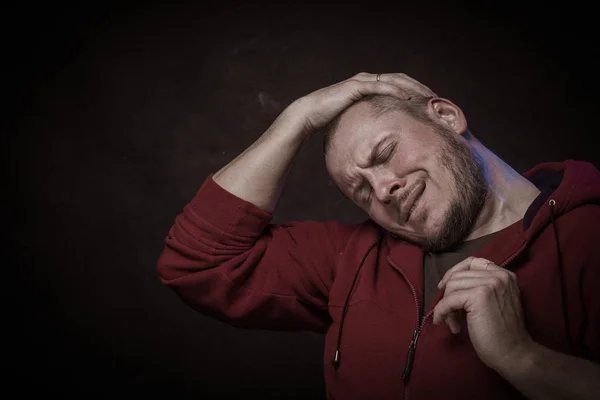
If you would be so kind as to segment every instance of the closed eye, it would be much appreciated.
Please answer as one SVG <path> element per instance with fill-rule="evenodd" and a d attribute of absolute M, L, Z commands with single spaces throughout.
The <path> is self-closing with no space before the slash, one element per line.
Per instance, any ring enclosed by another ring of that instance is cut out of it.
<path fill-rule="evenodd" d="M 392 158 L 395 153 L 396 149 L 397 141 L 392 141 L 384 147 L 380 149 L 374 149 L 378 151 L 373 153 L 371 159 L 369 163 L 371 166 L 386 165 Z M 366 205 L 369 205 L 372 199 L 373 190 L 367 181 L 363 181 L 362 185 L 356 189 L 355 193 L 358 192 L 360 193 L 358 197 L 359 201 Z"/>
<path fill-rule="evenodd" d="M 390 143 L 380 150 L 377 154 L 373 163 L 373 164 L 378 165 L 382 164 L 384 165 L 390 161 L 394 153 L 395 153 L 397 142 L 396 143 L 395 141 Z"/>

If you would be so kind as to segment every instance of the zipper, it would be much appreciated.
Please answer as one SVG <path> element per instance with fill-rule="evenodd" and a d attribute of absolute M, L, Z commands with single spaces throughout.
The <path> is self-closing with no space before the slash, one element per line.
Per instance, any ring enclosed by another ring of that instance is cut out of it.
<path fill-rule="evenodd" d="M 413 333 L 413 337 L 410 343 L 406 358 L 405 367 L 402 377 L 405 386 L 408 382 L 413 365 L 417 342 L 420 334 L 425 324 L 428 319 L 433 313 L 433 309 L 429 311 L 417 325 L 417 327 Z M 416 299 L 416 292 L 413 286 L 409 283 L 414 294 Z"/>
<path fill-rule="evenodd" d="M 419 302 L 416 293 L 416 291 L 413 285 L 403 272 L 391 258 L 387 257 L 388 262 L 394 266 L 401 274 L 410 287 L 416 307 L 417 315 L 417 321 L 415 331 L 414 329 L 412 340 L 411 340 L 406 358 L 405 367 L 402 375 L 402 379 L 405 385 L 407 384 L 414 360 L 417 342 L 422 329 L 426 320 L 433 312 L 431 310 L 421 321 L 421 311 Z"/>
<path fill-rule="evenodd" d="M 412 367 L 416 345 L 420 331 L 419 329 L 415 329 L 413 333 L 413 337 L 410 343 L 409 348 L 407 355 L 405 364 L 405 368 L 403 372 L 402 379 L 406 385 Z"/>
<path fill-rule="evenodd" d="M 425 324 L 434 311 L 430 310 L 421 320 L 421 310 L 414 286 L 399 267 L 394 262 L 391 258 L 387 257 L 388 262 L 394 266 L 402 275 L 410 288 L 416 305 L 417 315 L 417 322 L 408 350 L 406 358 L 405 366 L 402 377 L 405 387 L 405 398 L 407 398 L 407 386 L 413 366 L 417 343 L 420 334 Z M 521 254 L 526 247 L 526 243 L 523 243 L 515 253 L 499 266 L 504 268 L 517 257 Z"/>
<path fill-rule="evenodd" d="M 506 264 L 507 265 L 511 262 L 518 256 L 521 254 L 526 247 L 526 243 L 523 243 L 515 253 L 499 266 L 503 268 L 506 268 Z"/>

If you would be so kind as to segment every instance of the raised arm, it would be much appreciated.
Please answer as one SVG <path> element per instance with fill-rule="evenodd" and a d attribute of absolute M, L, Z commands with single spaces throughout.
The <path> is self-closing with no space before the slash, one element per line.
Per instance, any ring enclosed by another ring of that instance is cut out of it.
<path fill-rule="evenodd" d="M 274 210 L 283 186 L 285 178 L 294 158 L 303 144 L 319 129 L 323 127 L 342 111 L 366 95 L 377 94 L 391 95 L 405 98 L 409 95 L 397 84 L 378 81 L 375 74 L 359 73 L 351 78 L 311 93 L 295 101 L 284 110 L 264 134 L 248 148 L 213 176 L 214 181 L 226 190 L 240 198 L 245 200 L 270 213 Z"/>
<path fill-rule="evenodd" d="M 376 75 L 361 73 L 349 79 L 311 93 L 297 100 L 287 107 L 266 132 L 246 150 L 214 175 L 208 177 L 193 199 L 176 218 L 165 241 L 165 247 L 158 261 L 158 270 L 161 281 L 174 290 L 181 299 L 197 311 L 235 326 L 264 329 L 324 331 L 330 322 L 327 310 L 329 291 L 334 279 L 337 258 L 355 227 L 342 226 L 336 222 L 292 222 L 281 225 L 269 224 L 291 163 L 301 147 L 311 136 L 349 106 L 366 95 L 379 94 L 407 97 L 400 75 L 386 82 L 377 80 Z"/>

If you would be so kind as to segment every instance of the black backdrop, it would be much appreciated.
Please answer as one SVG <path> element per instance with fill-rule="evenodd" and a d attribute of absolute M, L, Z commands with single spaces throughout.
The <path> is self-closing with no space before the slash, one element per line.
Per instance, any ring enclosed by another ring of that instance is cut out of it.
<path fill-rule="evenodd" d="M 362 5 L 286 2 L 133 3 L 89 2 L 79 6 L 23 4 L 4 9 L 2 33 L 4 67 L 3 148 L 4 179 L 3 280 L 4 381 L 21 394 L 58 394 L 65 398 L 120 398 L 156 396 L 173 399 L 216 399 L 259 394 L 264 399 L 323 399 L 322 362 L 323 337 L 308 333 L 284 333 L 235 329 L 191 311 L 158 281 L 155 266 L 169 226 L 209 173 L 214 172 L 253 142 L 287 104 L 304 94 L 361 72 L 405 72 L 461 106 L 475 135 L 521 173 L 539 162 L 569 158 L 584 159 L 600 165 L 600 157 L 594 145 L 597 132 L 597 38 L 591 10 L 572 2 L 557 6 L 502 2 L 468 7 L 457 2 L 367 3 Z M 325 171 L 318 138 L 300 152 L 273 220 L 277 223 L 299 219 L 357 221 L 365 217 L 334 189 Z"/>

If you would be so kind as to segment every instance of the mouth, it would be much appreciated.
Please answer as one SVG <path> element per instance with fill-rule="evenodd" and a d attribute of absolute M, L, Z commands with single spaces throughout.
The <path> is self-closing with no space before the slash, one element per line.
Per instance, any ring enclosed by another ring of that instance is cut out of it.
<path fill-rule="evenodd" d="M 417 208 L 419 204 L 419 200 L 421 199 L 422 193 L 423 192 L 421 192 L 416 199 L 408 213 L 407 221 L 410 220 L 413 214 L 413 213 Z"/>
<path fill-rule="evenodd" d="M 411 193 L 403 205 L 401 209 L 402 215 L 403 215 L 403 219 L 405 223 L 409 221 L 411 216 L 416 209 L 419 204 L 419 201 L 424 191 L 425 187 L 425 183 L 420 183 Z"/>

